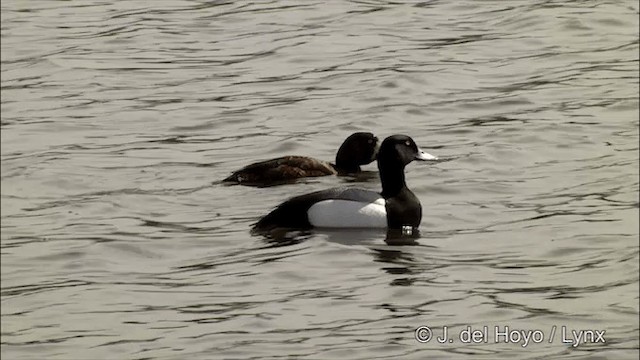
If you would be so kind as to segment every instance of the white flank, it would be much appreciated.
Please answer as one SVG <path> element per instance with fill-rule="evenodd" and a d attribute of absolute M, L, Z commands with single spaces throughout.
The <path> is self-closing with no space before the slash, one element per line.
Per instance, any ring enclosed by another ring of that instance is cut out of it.
<path fill-rule="evenodd" d="M 308 211 L 308 219 L 312 226 L 319 227 L 342 228 L 387 228 L 387 223 L 385 202 L 382 198 L 373 203 L 367 203 L 345 200 L 329 200 L 321 201 L 311 206 Z"/>

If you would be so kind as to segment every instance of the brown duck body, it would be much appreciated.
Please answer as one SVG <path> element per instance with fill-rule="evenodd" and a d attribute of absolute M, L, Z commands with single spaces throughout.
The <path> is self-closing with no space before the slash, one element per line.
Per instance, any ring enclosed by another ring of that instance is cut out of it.
<path fill-rule="evenodd" d="M 353 174 L 361 171 L 360 166 L 373 162 L 376 158 L 379 145 L 377 137 L 368 132 L 358 132 L 348 136 L 337 151 L 335 164 L 304 156 L 284 156 L 251 164 L 231 174 L 223 181 L 253 186 L 266 186 L 275 185 L 302 178 L 334 175 Z"/>
<path fill-rule="evenodd" d="M 227 182 L 236 182 L 241 184 L 272 183 L 282 182 L 307 177 L 314 177 L 334 175 L 339 173 L 332 164 L 323 161 L 308 157 L 300 156 L 285 156 L 279 158 L 258 162 L 247 166 L 235 172 L 224 180 Z"/>

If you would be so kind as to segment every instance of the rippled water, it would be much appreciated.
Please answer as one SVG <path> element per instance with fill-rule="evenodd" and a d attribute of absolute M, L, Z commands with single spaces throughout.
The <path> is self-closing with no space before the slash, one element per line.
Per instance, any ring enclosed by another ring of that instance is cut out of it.
<path fill-rule="evenodd" d="M 284 359 L 446 359 L 637 359 L 639 346 L 638 295 L 638 1 L 303 1 L 226 2 L 222 1 L 2 1 L 2 6 L 2 225 L 1 356 L 8 359 Z M 217 181 L 250 162 L 286 154 L 309 155 L 330 161 L 342 140 L 353 131 L 372 131 L 381 138 L 396 133 L 410 134 L 421 147 L 450 161 L 408 166 L 407 181 L 423 204 L 422 236 L 417 246 L 388 246 L 382 233 L 371 231 L 313 232 L 287 242 L 274 243 L 249 234 L 250 225 L 288 196 L 348 183 L 379 190 L 379 181 L 329 177 L 264 189 L 222 185 Z M 542 332 L 545 341 L 534 343 L 495 341 L 495 327 Z M 571 330 L 605 330 L 604 340 L 575 346 L 562 342 L 562 327 L 571 339 Z M 414 332 L 419 326 L 430 326 L 437 336 L 448 326 L 452 343 L 416 342 Z M 458 337 L 466 329 L 489 328 L 487 341 L 468 345 Z"/>

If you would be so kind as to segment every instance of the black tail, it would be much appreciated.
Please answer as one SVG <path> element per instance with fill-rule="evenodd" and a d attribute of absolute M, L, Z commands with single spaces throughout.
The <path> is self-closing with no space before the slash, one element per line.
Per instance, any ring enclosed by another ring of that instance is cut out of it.
<path fill-rule="evenodd" d="M 294 229 L 303 230 L 312 228 L 312 226 L 308 219 L 307 212 L 313 202 L 309 201 L 309 194 L 290 199 L 281 204 L 268 214 L 262 218 L 253 226 L 252 231 L 254 233 L 263 233 L 272 231 L 272 230 L 281 228 L 288 229 Z"/>

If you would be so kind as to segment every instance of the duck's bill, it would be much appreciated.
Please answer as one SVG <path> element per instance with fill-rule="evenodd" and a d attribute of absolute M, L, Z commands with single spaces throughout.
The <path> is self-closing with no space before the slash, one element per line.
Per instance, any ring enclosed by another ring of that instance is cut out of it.
<path fill-rule="evenodd" d="M 418 153 L 415 158 L 416 160 L 429 161 L 433 161 L 438 160 L 438 157 L 425 152 L 423 150 L 419 149 L 418 148 Z"/>

